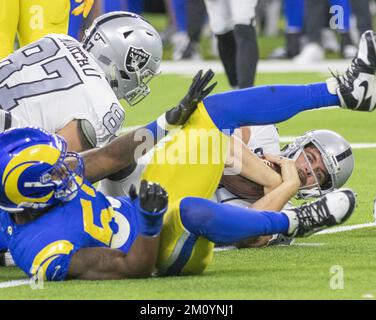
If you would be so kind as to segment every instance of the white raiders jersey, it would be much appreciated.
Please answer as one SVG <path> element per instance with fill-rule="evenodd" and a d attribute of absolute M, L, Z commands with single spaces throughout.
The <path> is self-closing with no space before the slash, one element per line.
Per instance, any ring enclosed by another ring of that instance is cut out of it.
<path fill-rule="evenodd" d="M 278 154 L 280 153 L 279 138 L 279 134 L 277 129 L 275 125 L 266 125 L 262 126 L 250 126 L 251 131 L 251 135 L 249 140 L 246 144 L 248 148 L 257 154 L 261 152 L 263 153 Z"/>
<path fill-rule="evenodd" d="M 87 119 L 95 130 L 98 146 L 104 144 L 117 135 L 123 124 L 125 116 L 124 111 L 100 68 L 82 47 L 79 42 L 67 35 L 51 34 L 19 50 L 0 61 L 0 108 L 11 113 L 13 117 L 17 118 L 18 126 L 27 126 L 31 125 L 43 128 L 54 134 L 74 119 Z"/>

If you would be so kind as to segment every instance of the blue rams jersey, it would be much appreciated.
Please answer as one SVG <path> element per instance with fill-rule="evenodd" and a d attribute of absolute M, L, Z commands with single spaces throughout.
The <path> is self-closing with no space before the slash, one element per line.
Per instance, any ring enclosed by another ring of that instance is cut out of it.
<path fill-rule="evenodd" d="M 91 184 L 85 181 L 84 185 L 75 198 L 69 202 L 52 208 L 46 213 L 32 222 L 20 225 L 16 224 L 9 213 L 0 210 L 0 238 L 6 238 L 7 245 L 17 266 L 30 276 L 42 272 L 45 279 L 52 281 L 64 280 L 67 275 L 72 254 L 83 247 L 107 247 L 116 248 L 127 253 L 138 234 L 137 209 L 133 202 L 127 197 L 120 197 L 114 198 L 106 197 L 95 189 Z"/>

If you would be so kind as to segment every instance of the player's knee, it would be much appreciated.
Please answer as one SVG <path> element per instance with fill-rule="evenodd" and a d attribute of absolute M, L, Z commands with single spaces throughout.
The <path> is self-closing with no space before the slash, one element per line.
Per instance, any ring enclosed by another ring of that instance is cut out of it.
<path fill-rule="evenodd" d="M 200 234 L 200 230 L 204 229 L 204 226 L 211 221 L 213 217 L 213 213 L 210 207 L 211 202 L 208 200 L 200 198 L 188 197 L 183 199 L 180 203 L 180 214 L 181 220 L 185 228 L 189 231 L 198 235 Z"/>

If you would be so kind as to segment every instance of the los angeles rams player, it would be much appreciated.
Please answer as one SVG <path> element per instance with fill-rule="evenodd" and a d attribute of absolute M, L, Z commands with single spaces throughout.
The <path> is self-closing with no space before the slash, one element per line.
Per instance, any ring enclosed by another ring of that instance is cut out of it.
<path fill-rule="evenodd" d="M 150 181 L 157 181 L 169 192 L 170 205 L 164 219 L 157 268 L 163 274 L 189 274 L 202 272 L 211 260 L 213 242 L 232 242 L 257 235 L 279 233 L 306 235 L 321 228 L 345 221 L 353 211 L 355 204 L 355 196 L 350 190 L 334 191 L 311 205 L 282 212 L 253 212 L 249 215 L 249 209 L 216 204 L 198 197 L 211 197 L 218 183 L 224 167 L 223 158 L 218 162 L 211 160 L 206 163 L 171 163 L 167 161 L 157 161 L 165 154 L 178 151 L 185 158 L 191 154 L 207 152 L 209 160 L 217 149 L 227 149 L 228 135 L 237 127 L 248 125 L 261 125 L 282 121 L 301 111 L 334 105 L 357 110 L 372 111 L 375 107 L 375 96 L 365 97 L 360 87 L 359 78 L 367 82 L 369 86 L 375 87 L 376 56 L 374 34 L 369 32 L 363 35 L 358 56 L 345 76 L 337 78 L 337 86 L 335 90 L 326 83 L 303 86 L 293 86 L 295 95 L 290 95 L 291 86 L 261 87 L 209 96 L 184 115 L 190 117 L 184 124 L 184 128 L 176 133 L 160 148 L 155 149 L 153 160 L 147 167 L 143 176 Z M 44 165 L 43 170 L 32 168 L 35 151 L 31 133 L 28 139 L 19 139 L 17 130 L 5 132 L 1 137 L 12 137 L 16 131 L 15 143 L 4 143 L 4 153 L 1 201 L 2 208 L 9 211 L 22 210 L 28 208 L 39 209 L 66 199 L 70 200 L 66 205 L 56 206 L 51 209 L 64 209 L 68 204 L 79 201 L 75 206 L 82 209 L 82 219 L 87 219 L 85 223 L 80 222 L 81 229 L 69 226 L 69 230 L 76 231 L 66 241 L 67 235 L 54 230 L 55 239 L 40 238 L 38 250 L 27 256 L 29 242 L 21 244 L 19 228 L 12 238 L 13 228 L 17 228 L 7 213 L 1 216 L 6 218 L 1 224 L 4 234 L 8 231 L 7 240 L 19 264 L 23 261 L 23 269 L 31 275 L 39 269 L 51 280 L 69 277 L 88 279 L 115 278 L 129 276 L 128 271 L 124 273 L 124 263 L 110 261 L 115 251 L 86 247 L 96 246 L 92 239 L 98 239 L 108 246 L 119 225 L 111 227 L 110 222 L 116 218 L 104 212 L 112 210 L 107 206 L 101 205 L 95 209 L 102 215 L 93 223 L 93 205 L 88 203 L 85 195 L 72 197 L 82 190 L 91 198 L 104 198 L 87 183 L 80 185 L 80 169 L 70 173 L 68 169 L 62 170 L 62 161 L 57 161 L 62 154 L 61 148 L 50 154 L 55 154 L 55 160 L 49 160 L 44 156 L 36 162 Z M 134 132 L 125 136 L 117 138 L 102 148 L 84 152 L 87 174 L 92 181 L 96 181 L 125 167 L 134 160 L 126 154 L 134 154 L 135 146 L 128 143 L 136 136 Z M 295 170 L 294 181 L 288 192 L 297 191 L 301 182 Z M 46 214 L 26 226 L 34 226 L 36 222 L 60 215 L 56 214 Z M 191 143 L 186 138 L 190 131 L 199 133 Z M 200 138 L 212 134 L 205 149 Z M 57 172 L 63 172 L 63 176 L 55 181 L 53 169 Z M 21 146 L 21 150 L 14 153 L 5 148 Z M 243 106 L 245 101 L 256 102 L 252 108 Z M 232 102 L 232 113 L 225 112 L 230 101 Z M 119 209 L 123 203 L 114 203 L 115 208 Z M 51 221 L 46 225 L 62 225 Z M 154 236 L 161 229 L 155 229 L 153 224 Z M 201 71 L 195 79 L 202 79 Z M 23 236 L 28 239 L 26 227 Z M 89 231 L 83 230 L 81 226 L 87 226 Z M 46 145 L 37 140 L 37 145 Z M 226 133 L 219 131 L 230 128 Z M 119 237 L 123 236 L 125 232 L 120 232 Z"/>
<path fill-rule="evenodd" d="M 70 10 L 70 0 L 57 0 L 53 1 L 45 0 L 0 0 L 0 59 L 6 57 L 14 51 L 14 40 L 15 42 L 16 33 L 21 47 L 25 46 L 39 39 L 48 34 L 53 33 L 66 34 L 68 30 L 68 25 Z M 73 15 L 78 15 L 83 14 L 84 18 L 88 15 L 95 0 L 76 0 L 76 2 L 81 4 L 72 11 Z"/>
<path fill-rule="evenodd" d="M 166 229 L 165 242 L 171 235 L 169 231 L 184 227 L 188 237 L 180 252 L 174 250 L 177 255 L 170 265 L 158 265 L 158 272 L 165 274 L 179 274 L 189 259 L 190 252 L 195 250 L 196 237 L 202 236 L 212 241 L 221 242 L 235 241 L 263 233 L 269 234 L 275 232 L 292 233 L 300 236 L 307 235 L 328 226 L 343 222 L 351 215 L 355 206 L 355 197 L 351 190 L 343 190 L 332 193 L 313 204 L 283 212 L 263 211 L 254 211 L 250 215 L 247 209 L 216 204 L 206 199 L 190 197 L 169 205 L 170 217 L 163 221 L 163 216 L 167 209 L 167 193 L 157 184 L 142 182 L 139 197 L 134 189 L 130 191 L 131 197 L 106 197 L 95 189 L 90 183 L 82 178 L 84 167 L 81 157 L 73 152 L 67 152 L 67 145 L 63 138 L 34 127 L 8 129 L 0 135 L 0 145 L 3 151 L 0 162 L 3 174 L 0 189 L 0 232 L 4 237 L 17 265 L 30 276 L 37 276 L 53 281 L 68 279 L 106 279 L 137 278 L 150 276 L 159 260 L 163 260 L 169 252 L 168 247 L 162 247 L 159 251 L 161 228 Z M 196 273 L 203 270 L 209 261 L 202 251 L 199 260 L 195 261 L 195 269 L 186 269 L 183 273 Z M 290 181 L 299 181 L 298 175 L 292 173 Z M 282 192 L 278 189 L 276 196 Z"/>

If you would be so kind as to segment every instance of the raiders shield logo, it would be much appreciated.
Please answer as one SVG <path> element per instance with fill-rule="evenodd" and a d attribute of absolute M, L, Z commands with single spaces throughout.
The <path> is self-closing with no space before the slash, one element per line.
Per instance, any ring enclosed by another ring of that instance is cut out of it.
<path fill-rule="evenodd" d="M 138 70 L 140 70 L 146 65 L 149 60 L 151 55 L 145 51 L 141 48 L 136 48 L 131 46 L 128 51 L 126 58 L 126 68 L 128 72 L 135 72 L 135 70 L 136 66 Z"/>

